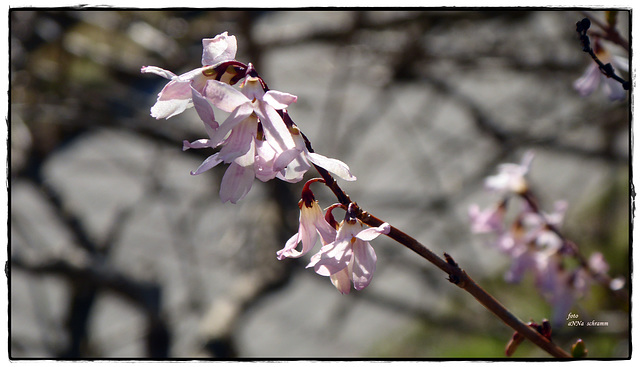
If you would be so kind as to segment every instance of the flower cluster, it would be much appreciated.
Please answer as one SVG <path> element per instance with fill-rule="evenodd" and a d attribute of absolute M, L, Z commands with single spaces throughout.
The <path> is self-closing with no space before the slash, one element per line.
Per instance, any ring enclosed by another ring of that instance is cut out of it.
<path fill-rule="evenodd" d="M 347 209 L 345 219 L 338 224 L 333 217 L 332 210 L 343 205 L 335 204 L 328 208 L 324 214 L 308 185 L 316 180 L 310 180 L 305 185 L 302 192 L 302 198 L 299 203 L 300 211 L 300 223 L 298 232 L 289 239 L 283 248 L 276 253 L 279 260 L 286 258 L 298 258 L 310 252 L 314 247 L 319 236 L 322 245 L 319 251 L 311 257 L 308 267 L 313 267 L 317 274 L 330 277 L 332 284 L 343 294 L 349 294 L 352 282 L 355 290 L 361 290 L 368 286 L 372 279 L 376 266 L 377 257 L 370 242 L 381 234 L 388 234 L 390 230 L 390 225 L 385 223 L 378 227 L 365 228 L 364 224 L 356 218 L 354 206 L 350 205 Z M 296 248 L 302 243 L 300 252 Z"/>
<path fill-rule="evenodd" d="M 268 89 L 251 63 L 246 65 L 234 59 L 237 49 L 236 38 L 224 32 L 213 38 L 203 40 L 202 66 L 180 75 L 154 66 L 143 66 L 140 72 L 156 74 L 170 80 L 160 92 L 150 114 L 157 119 L 168 119 L 193 107 L 202 121 L 207 138 L 183 142 L 183 149 L 212 149 L 213 153 L 190 174 L 198 175 L 222 163 L 229 165 L 222 179 L 220 193 L 222 201 L 235 203 L 248 194 L 255 179 L 266 181 L 276 178 L 291 183 L 299 182 L 310 168 L 315 165 L 345 180 L 352 181 L 356 179 L 346 164 L 311 151 L 302 133 L 291 119 L 286 109 L 298 98 L 291 94 Z M 371 281 L 377 260 L 375 252 L 369 242 L 381 234 L 389 232 L 390 226 L 386 223 L 377 228 L 365 228 L 352 208 L 347 208 L 347 217 L 340 224 L 334 220 L 330 209 L 324 214 L 308 185 L 321 179 L 312 179 L 304 186 L 300 203 L 300 229 L 277 254 L 278 259 L 301 257 L 313 248 L 319 236 L 322 243 L 320 251 L 312 257 L 309 267 L 313 267 L 318 274 L 328 276 L 341 293 L 349 293 L 351 282 L 357 290 L 365 288 Z M 227 113 L 224 121 L 217 120 L 214 108 Z M 302 249 L 296 249 L 301 242 Z"/>
<path fill-rule="evenodd" d="M 504 164 L 500 166 L 498 174 L 486 178 L 485 184 L 487 188 L 502 194 L 499 203 L 482 211 L 477 205 L 473 205 L 468 209 L 472 232 L 493 234 L 492 245 L 513 260 L 504 278 L 509 282 L 519 282 L 527 271 L 533 272 L 536 288 L 554 308 L 553 323 L 561 322 L 569 311 L 576 299 L 586 295 L 594 280 L 605 279 L 609 268 L 601 253 L 596 252 L 587 260 L 582 261 L 576 244 L 566 239 L 559 231 L 568 204 L 563 201 L 556 202 L 552 213 L 545 213 L 539 210 L 531 192 L 525 176 L 529 169 L 534 154 L 528 151 L 520 164 Z M 515 217 L 509 222 L 507 216 L 507 204 L 516 198 L 521 199 L 521 208 L 514 213 Z M 622 287 L 621 280 L 616 280 L 607 285 L 613 289 Z M 569 264 L 577 262 L 579 265 L 570 268 Z M 579 261 L 569 261 L 570 257 Z"/>
<path fill-rule="evenodd" d="M 251 64 L 246 65 L 235 60 L 237 48 L 236 38 L 225 33 L 203 40 L 202 66 L 181 75 L 153 66 L 142 67 L 141 72 L 159 75 L 170 80 L 158 95 L 157 101 L 151 109 L 151 115 L 157 119 L 167 119 L 183 112 L 193 106 L 203 123 L 208 138 L 183 142 L 183 150 L 210 148 L 215 151 L 191 174 L 197 175 L 222 163 L 230 165 L 222 178 L 220 193 L 222 201 L 236 203 L 250 191 L 255 177 L 263 182 L 276 178 L 292 183 L 300 181 L 307 170 L 313 165 L 317 165 L 345 180 L 355 180 L 347 165 L 340 161 L 322 156 L 307 149 L 300 131 L 289 117 L 286 108 L 298 99 L 294 95 L 269 89 Z M 228 114 L 227 118 L 221 122 L 215 119 L 214 107 Z M 238 90 L 232 86 L 241 81 Z"/>

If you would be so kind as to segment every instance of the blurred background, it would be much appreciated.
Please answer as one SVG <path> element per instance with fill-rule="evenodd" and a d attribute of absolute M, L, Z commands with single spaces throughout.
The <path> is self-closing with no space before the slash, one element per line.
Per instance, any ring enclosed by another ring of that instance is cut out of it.
<path fill-rule="evenodd" d="M 256 181 L 249 195 L 237 204 L 221 203 L 218 192 L 224 166 L 195 177 L 188 174 L 211 152 L 198 150 L 181 151 L 183 141 L 206 137 L 194 109 L 167 120 L 156 120 L 148 114 L 166 80 L 140 71 L 141 66 L 154 65 L 179 74 L 201 66 L 202 40 L 226 31 L 238 38 L 238 61 L 253 63 L 270 88 L 299 96 L 288 111 L 319 153 L 345 161 L 359 180 L 341 185 L 364 209 L 409 233 L 438 254 L 449 253 L 479 283 L 523 321 L 549 319 L 553 310 L 535 290 L 531 276 L 519 284 L 504 283 L 509 260 L 470 232 L 467 210 L 474 203 L 486 208 L 498 199 L 483 190 L 483 179 L 504 162 L 518 162 L 529 148 L 536 153 L 530 177 L 544 211 L 552 212 L 555 200 L 567 200 L 569 207 L 562 230 L 587 255 L 600 250 L 611 267 L 609 274 L 629 279 L 629 149 L 630 145 L 629 100 L 611 102 L 601 89 L 583 99 L 571 86 L 592 61 L 581 49 L 575 25 L 586 13 L 574 11 L 233 11 L 229 10 L 149 11 L 88 10 L 44 11 L 10 10 L 10 182 L 9 357 L 18 358 L 501 358 L 512 331 L 468 295 L 447 281 L 446 275 L 407 249 L 383 236 L 373 242 L 378 256 L 377 271 L 369 288 L 342 296 L 327 279 L 305 268 L 308 258 L 277 261 L 275 254 L 297 230 L 300 185 Z M 553 340 L 566 351 L 578 337 L 586 342 L 590 357 L 629 357 L 629 304 L 597 285 L 571 309 L 582 321 L 607 321 L 607 327 L 553 326 Z M 514 357 L 547 357 L 546 353 L 524 342 Z M 319 185 L 314 192 L 324 208 L 336 201 Z M 618 29 L 628 38 L 628 12 L 618 13 Z M 609 43 L 610 52 L 627 56 L 625 49 Z M 604 21 L 604 12 L 591 12 L 592 18 Z"/>

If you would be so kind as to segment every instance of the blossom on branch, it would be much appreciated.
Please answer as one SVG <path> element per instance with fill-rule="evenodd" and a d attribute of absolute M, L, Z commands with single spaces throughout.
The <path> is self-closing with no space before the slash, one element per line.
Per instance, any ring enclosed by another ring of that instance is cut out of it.
<path fill-rule="evenodd" d="M 277 251 L 277 257 L 280 261 L 285 258 L 297 258 L 306 254 L 314 247 L 319 235 L 323 246 L 335 240 L 337 232 L 335 228 L 328 223 L 317 201 L 308 186 L 313 180 L 306 183 L 302 192 L 302 198 L 299 203 L 300 211 L 298 232 L 291 237 L 286 243 L 283 249 Z M 302 246 L 301 251 L 295 250 L 301 242 Z"/>
<path fill-rule="evenodd" d="M 320 251 L 312 256 L 311 260 L 307 267 L 313 267 L 317 274 L 324 276 L 329 276 L 335 287 L 343 294 L 348 294 L 352 283 L 355 290 L 361 290 L 368 286 L 372 279 L 376 266 L 377 257 L 370 241 L 376 238 L 381 234 L 388 234 L 390 230 L 390 224 L 384 223 L 378 227 L 364 228 L 364 224 L 356 218 L 347 218 L 341 222 L 334 241 L 322 247 Z"/>
<path fill-rule="evenodd" d="M 266 181 L 276 178 L 292 183 L 298 182 L 314 164 L 346 180 L 356 180 L 345 163 L 309 151 L 299 130 L 289 117 L 286 108 L 298 99 L 294 95 L 269 89 L 251 64 L 246 65 L 234 60 L 237 49 L 236 38 L 225 32 L 211 39 L 203 39 L 202 66 L 179 76 L 169 71 L 153 66 L 142 67 L 141 72 L 155 74 L 171 80 L 159 93 L 157 102 L 151 109 L 151 115 L 157 119 L 175 116 L 193 106 L 204 124 L 208 138 L 183 142 L 183 150 L 209 148 L 215 150 L 198 168 L 192 171 L 191 175 L 198 175 L 222 163 L 230 165 L 223 177 L 220 190 L 221 200 L 235 203 L 248 193 L 255 178 Z M 221 123 L 215 119 L 214 107 L 228 114 L 227 118 Z M 243 79 L 239 90 L 231 86 Z"/>
<path fill-rule="evenodd" d="M 312 256 L 306 268 L 313 267 L 317 274 L 329 277 L 336 288 L 343 294 L 349 294 L 352 282 L 355 289 L 360 290 L 365 288 L 370 282 L 376 267 L 377 258 L 374 250 L 369 242 L 382 234 L 389 234 L 391 227 L 388 223 L 384 223 L 378 227 L 364 228 L 364 224 L 356 217 L 353 203 L 348 206 L 346 216 L 342 223 L 337 223 L 333 217 L 332 210 L 337 207 L 346 208 L 343 204 L 338 203 L 328 207 L 325 216 L 309 187 L 311 183 L 325 180 L 318 178 L 307 182 L 302 191 L 302 198 L 299 203 L 300 210 L 300 222 L 298 232 L 287 241 L 283 249 L 277 252 L 278 259 L 301 257 L 310 251 L 320 237 L 322 246 L 319 252 Z M 300 251 L 296 250 L 301 242 L 302 246 Z"/>

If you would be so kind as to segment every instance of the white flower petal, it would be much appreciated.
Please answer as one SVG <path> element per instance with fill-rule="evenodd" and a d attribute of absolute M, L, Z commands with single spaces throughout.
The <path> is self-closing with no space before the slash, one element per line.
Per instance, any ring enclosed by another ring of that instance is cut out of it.
<path fill-rule="evenodd" d="M 167 119 L 183 112 L 188 108 L 192 107 L 191 99 L 174 99 L 170 100 L 158 100 L 150 110 L 151 116 L 157 119 L 161 119 L 163 118 Z"/>
<path fill-rule="evenodd" d="M 233 111 L 211 136 L 212 144 L 216 144 L 216 146 L 221 143 L 222 143 L 229 133 L 241 123 L 248 119 L 255 120 L 251 118 L 251 107 L 248 105 L 240 105 L 237 109 Z M 257 122 L 255 122 L 256 130 L 257 128 Z"/>
<path fill-rule="evenodd" d="M 582 76 L 574 82 L 573 86 L 579 93 L 583 97 L 590 95 L 597 87 L 599 85 L 601 77 L 600 72 L 597 65 L 593 64 L 588 66 L 586 70 Z"/>
<path fill-rule="evenodd" d="M 172 79 L 176 77 L 176 74 L 168 70 L 163 69 L 155 66 L 145 66 L 141 68 L 141 73 L 150 73 L 155 74 L 167 79 Z"/>
<path fill-rule="evenodd" d="M 254 108 L 254 110 L 258 115 L 262 123 L 267 140 L 275 147 L 278 147 L 282 152 L 292 148 L 295 148 L 295 143 L 290 132 L 287 127 L 282 118 L 276 111 L 274 108 L 262 102 L 258 102 L 258 108 Z"/>
<path fill-rule="evenodd" d="M 245 95 L 229 85 L 216 80 L 208 80 L 202 94 L 213 103 L 213 105 L 226 112 L 231 112 L 243 104 L 247 104 L 251 102 Z"/>
<path fill-rule="evenodd" d="M 215 153 L 207 158 L 196 170 L 191 172 L 192 175 L 197 175 L 210 169 L 222 162 L 222 161 L 219 157 L 219 153 Z"/>
<path fill-rule="evenodd" d="M 315 153 L 307 153 L 306 155 L 309 160 L 313 163 L 321 167 L 343 179 L 347 181 L 355 181 L 356 177 L 352 175 L 348 166 L 343 162 L 339 160 L 331 158 L 326 157 L 322 155 Z"/>
<path fill-rule="evenodd" d="M 351 282 L 349 277 L 348 268 L 346 268 L 336 273 L 331 275 L 330 276 L 331 282 L 338 290 L 342 294 L 349 294 L 351 287 Z"/>
<path fill-rule="evenodd" d="M 224 32 L 213 38 L 206 38 L 202 40 L 203 50 L 202 61 L 202 65 L 213 65 L 224 61 L 233 60 L 235 57 L 237 50 L 237 41 L 235 36 L 228 36 L 227 32 Z"/>
<path fill-rule="evenodd" d="M 214 130 L 218 128 L 219 124 L 215 121 L 215 117 L 213 109 L 209 101 L 200 94 L 197 90 L 192 87 L 191 89 L 192 93 L 192 100 L 195 108 L 200 118 L 203 122 Z"/>
<path fill-rule="evenodd" d="M 193 142 L 190 142 L 186 140 L 183 141 L 183 149 L 181 150 L 185 151 L 189 149 L 198 149 L 207 148 L 211 147 L 209 139 L 199 139 Z"/>
<path fill-rule="evenodd" d="M 268 104 L 277 110 L 281 110 L 287 108 L 291 104 L 296 102 L 297 98 L 296 96 L 288 93 L 271 90 L 266 92 L 262 98 L 264 102 Z"/>
<path fill-rule="evenodd" d="M 389 234 L 391 227 L 388 223 L 384 223 L 378 227 L 373 227 L 365 229 L 359 232 L 355 237 L 363 241 L 370 241 L 376 238 L 382 234 Z"/>
<path fill-rule="evenodd" d="M 353 245 L 352 281 L 356 290 L 361 290 L 368 286 L 371 281 L 376 268 L 377 257 L 373 248 L 368 242 L 360 241 L 357 240 Z"/>

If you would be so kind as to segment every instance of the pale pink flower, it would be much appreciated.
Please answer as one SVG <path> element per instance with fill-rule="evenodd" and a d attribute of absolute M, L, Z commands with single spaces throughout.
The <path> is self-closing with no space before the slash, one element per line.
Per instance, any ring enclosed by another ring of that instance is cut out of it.
<path fill-rule="evenodd" d="M 152 73 L 171 80 L 161 91 L 158 95 L 157 101 L 151 109 L 151 115 L 157 119 L 165 118 L 167 119 L 180 113 L 193 106 L 192 97 L 193 93 L 201 93 L 207 80 L 224 77 L 227 80 L 230 74 L 220 76 L 214 69 L 223 62 L 233 60 L 235 57 L 237 49 L 237 44 L 235 36 L 228 36 L 227 31 L 212 38 L 202 40 L 203 47 L 202 62 L 203 67 L 195 69 L 181 75 L 177 75 L 170 71 L 154 66 L 145 66 L 141 68 L 141 73 Z"/>
<path fill-rule="evenodd" d="M 609 270 L 609 264 L 605 260 L 603 254 L 599 252 L 594 252 L 590 257 L 588 261 L 589 268 L 597 274 L 606 274 Z"/>
<path fill-rule="evenodd" d="M 248 76 L 243 84 L 243 93 L 224 83 L 216 80 L 207 81 L 202 93 L 193 92 L 193 101 L 199 115 L 204 122 L 209 138 L 192 142 L 184 141 L 183 150 L 194 148 L 215 148 L 221 146 L 220 150 L 206 159 L 192 174 L 199 174 L 214 167 L 223 162 L 231 164 L 223 177 L 220 190 L 221 200 L 235 203 L 248 193 L 256 176 L 263 181 L 272 179 L 290 163 L 300 152 L 296 150 L 292 137 L 282 119 L 274 108 L 283 108 L 296 100 L 296 96 L 276 91 L 256 92 L 254 84 L 258 79 Z M 218 124 L 213 117 L 213 105 L 230 114 L 222 124 Z M 265 131 L 264 140 L 258 138 L 259 126 Z"/>
<path fill-rule="evenodd" d="M 562 223 L 567 207 L 566 201 L 557 201 L 554 205 L 554 212 L 550 213 L 540 213 L 528 211 L 523 213 L 523 223 L 528 230 L 528 235 L 532 242 L 535 242 L 538 251 L 553 254 L 561 250 L 563 243 L 563 239 L 552 228 L 559 228 Z"/>
<path fill-rule="evenodd" d="M 291 258 L 297 258 L 302 256 L 309 252 L 315 245 L 319 233 L 322 244 L 325 245 L 335 240 L 337 231 L 326 220 L 322 210 L 316 200 L 310 200 L 307 203 L 303 198 L 300 202 L 299 230 L 286 243 L 283 249 L 279 250 L 276 255 L 280 261 L 286 257 Z M 301 242 L 302 246 L 301 251 L 295 250 Z"/>
<path fill-rule="evenodd" d="M 235 159 L 226 171 L 222 179 L 220 189 L 220 195 L 222 202 L 228 202 L 236 203 L 241 199 L 250 191 L 255 177 L 255 170 L 254 166 L 255 158 L 255 145 L 252 141 L 250 145 L 250 149 L 242 156 Z"/>
<path fill-rule="evenodd" d="M 532 269 L 535 271 L 538 264 L 539 257 L 539 253 L 527 243 L 519 242 L 514 242 L 514 246 L 510 250 L 510 255 L 512 258 L 511 266 L 505 274 L 505 281 L 512 283 L 516 283 L 520 282 L 527 271 Z"/>
<path fill-rule="evenodd" d="M 588 266 L 595 274 L 600 275 L 604 275 L 608 273 L 610 267 L 604 258 L 603 254 L 599 252 L 594 252 L 590 257 L 588 261 Z M 610 289 L 614 290 L 618 290 L 622 288 L 625 284 L 625 280 L 622 276 L 614 279 L 611 279 L 608 285 Z"/>
<path fill-rule="evenodd" d="M 223 202 L 231 201 L 232 203 L 236 203 L 245 196 L 250 191 L 255 175 L 254 160 L 255 162 L 255 145 L 253 141 L 249 143 L 249 148 L 245 154 L 234 159 L 226 170 L 221 182 L 220 191 L 220 197 Z M 195 170 L 190 172 L 193 175 L 197 175 L 216 166 L 224 161 L 223 157 L 219 151 L 210 156 Z M 200 148 L 199 144 L 185 142 L 185 149 L 194 148 Z"/>
<path fill-rule="evenodd" d="M 625 277 L 620 276 L 620 277 L 615 278 L 610 281 L 609 286 L 610 289 L 615 291 L 619 290 L 623 288 L 626 282 L 624 278 Z"/>
<path fill-rule="evenodd" d="M 178 76 L 171 72 L 154 66 L 147 66 L 140 69 L 144 73 L 153 73 L 171 80 L 158 95 L 158 100 L 151 110 L 153 116 L 158 119 L 172 117 L 193 106 L 204 124 L 208 138 L 183 142 L 183 150 L 210 148 L 218 150 L 202 162 L 200 166 L 190 173 L 197 175 L 223 163 L 230 164 L 222 179 L 220 194 L 223 201 L 236 202 L 248 193 L 255 178 L 265 182 L 276 177 L 288 182 L 299 182 L 310 167 L 312 162 L 347 180 L 355 180 L 346 164 L 308 151 L 304 143 L 300 144 L 300 132 L 291 121 L 285 122 L 286 108 L 298 98 L 294 95 L 268 89 L 251 64 L 245 65 L 234 60 L 237 49 L 236 38 L 225 32 L 213 38 L 203 40 L 202 67 Z M 221 123 L 216 121 L 213 106 L 227 113 L 228 117 Z M 239 91 L 230 85 L 244 78 Z"/>
<path fill-rule="evenodd" d="M 504 219 L 505 209 L 504 205 L 496 205 L 485 210 L 481 210 L 478 205 L 471 205 L 469 208 L 468 213 L 471 223 L 471 231 L 475 233 L 502 233 L 504 230 Z"/>
<path fill-rule="evenodd" d="M 300 152 L 296 150 L 289 150 L 282 152 L 275 148 L 268 142 L 264 140 L 255 139 L 256 148 L 255 169 L 256 178 L 264 182 L 268 181 L 277 177 L 282 179 L 283 174 L 282 170 L 288 171 L 289 167 L 286 163 L 291 161 L 294 157 L 299 156 Z"/>
<path fill-rule="evenodd" d="M 559 325 L 565 320 L 566 316 L 575 302 L 577 298 L 583 295 L 587 288 L 588 284 L 587 274 L 582 268 L 571 272 L 564 269 L 558 256 L 540 258 L 541 262 L 536 273 L 536 285 L 543 296 L 552 307 L 553 311 L 551 319 L 552 324 Z"/>
<path fill-rule="evenodd" d="M 528 151 L 524 155 L 520 164 L 509 163 L 505 163 L 498 166 L 498 174 L 485 178 L 485 186 L 487 189 L 503 193 L 509 193 L 524 194 L 528 189 L 528 185 L 525 176 L 528 172 L 534 155 L 532 151 Z"/>
<path fill-rule="evenodd" d="M 505 274 L 505 279 L 507 282 L 514 283 L 520 282 L 522 278 L 527 271 L 531 270 L 535 273 L 543 259 L 536 245 L 536 233 L 527 230 L 520 219 L 517 221 L 507 233 L 502 234 L 497 241 L 497 245 L 498 249 L 510 256 L 512 260 L 511 266 Z M 545 254 L 544 257 L 549 256 Z"/>
<path fill-rule="evenodd" d="M 495 209 L 489 209 L 482 212 L 472 207 L 471 213 L 476 213 L 476 232 L 493 232 L 499 234 L 494 244 L 500 251 L 508 255 L 512 260 L 510 268 L 505 275 L 505 279 L 509 282 L 519 282 L 527 271 L 531 270 L 535 273 L 541 271 L 541 264 L 544 264 L 548 257 L 553 256 L 563 248 L 563 239 L 552 229 L 551 225 L 557 226 L 561 224 L 566 207 L 566 203 L 562 201 L 556 203 L 554 212 L 550 214 L 533 212 L 527 205 L 519 215 L 509 230 L 503 231 L 501 222 L 496 217 Z"/>
<path fill-rule="evenodd" d="M 221 141 L 217 141 L 215 137 L 217 130 L 205 122 L 205 128 L 210 138 L 208 139 L 200 139 L 193 142 L 183 141 L 183 150 L 193 149 L 214 148 L 223 145 L 220 150 L 207 158 L 197 169 L 191 172 L 192 175 L 198 175 L 214 167 L 223 162 L 231 164 L 235 159 L 247 154 L 256 135 L 257 120 L 254 116 L 250 116 L 239 123 L 234 131 Z"/>
<path fill-rule="evenodd" d="M 339 227 L 334 241 L 322 247 L 320 251 L 312 256 L 311 260 L 307 267 L 313 267 L 318 275 L 330 276 L 333 283 L 341 293 L 345 294 L 349 293 L 351 282 L 356 290 L 362 290 L 369 284 L 373 276 L 376 266 L 377 257 L 373 248 L 369 242 L 382 234 L 388 234 L 391 228 L 389 224 L 385 223 L 378 227 L 364 228 L 363 223 L 356 219 L 344 219 Z"/>

